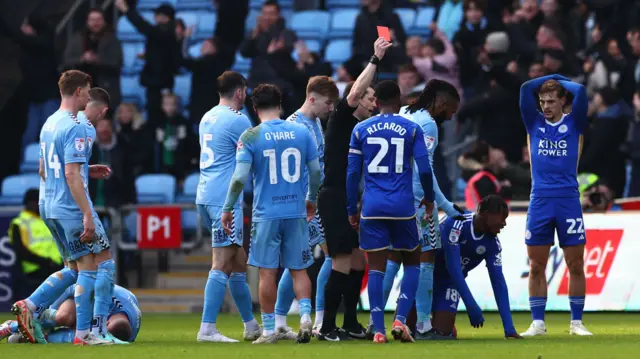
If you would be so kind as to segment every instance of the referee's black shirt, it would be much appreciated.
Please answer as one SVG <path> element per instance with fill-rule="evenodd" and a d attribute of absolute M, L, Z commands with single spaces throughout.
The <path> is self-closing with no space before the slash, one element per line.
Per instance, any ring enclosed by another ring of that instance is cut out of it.
<path fill-rule="evenodd" d="M 325 133 L 325 138 L 324 177 L 323 187 L 329 187 L 333 189 L 343 189 L 346 193 L 346 181 L 349 147 L 351 135 L 354 128 L 359 121 L 353 114 L 358 107 L 350 107 L 345 96 L 337 105 L 335 110 L 330 116 Z"/>

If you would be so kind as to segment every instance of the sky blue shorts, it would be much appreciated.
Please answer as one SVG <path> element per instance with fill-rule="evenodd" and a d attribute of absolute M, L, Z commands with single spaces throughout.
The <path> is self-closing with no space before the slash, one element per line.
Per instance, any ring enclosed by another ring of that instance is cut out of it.
<path fill-rule="evenodd" d="M 197 204 L 197 209 L 203 221 L 205 227 L 210 229 L 212 237 L 212 247 L 227 247 L 231 245 L 236 245 L 242 247 L 243 243 L 243 212 L 241 208 L 234 208 L 232 212 L 234 219 L 232 223 L 232 235 L 227 235 L 223 228 L 221 221 L 222 213 L 222 206 Z"/>
<path fill-rule="evenodd" d="M 417 208 L 417 220 L 420 226 L 421 248 L 422 252 L 430 251 L 435 250 L 441 248 L 441 238 L 439 226 L 438 211 L 437 207 L 435 205 L 434 208 L 432 218 L 434 229 L 435 236 L 430 235 L 430 228 L 429 221 L 423 219 L 426 211 L 425 207 Z"/>
<path fill-rule="evenodd" d="M 55 230 L 54 237 L 58 243 L 58 247 L 62 249 L 61 254 L 65 260 L 70 260 L 74 261 L 89 254 L 97 254 L 110 248 L 110 243 L 103 226 L 98 216 L 94 213 L 93 218 L 95 229 L 94 238 L 92 242 L 85 244 L 80 242 L 80 235 L 84 232 L 84 227 L 82 219 L 47 219 Z"/>
<path fill-rule="evenodd" d="M 306 218 L 296 218 L 294 219 L 288 219 L 270 220 L 252 223 L 251 234 L 251 243 L 248 260 L 248 264 L 255 267 L 262 268 L 273 269 L 281 267 L 296 270 L 300 270 L 308 268 L 313 262 L 313 258 L 309 244 L 309 233 L 308 224 Z"/>

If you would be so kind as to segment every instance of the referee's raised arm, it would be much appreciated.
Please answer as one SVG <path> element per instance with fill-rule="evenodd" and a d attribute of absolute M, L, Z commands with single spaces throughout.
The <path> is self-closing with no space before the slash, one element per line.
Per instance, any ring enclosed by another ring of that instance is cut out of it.
<path fill-rule="evenodd" d="M 374 42 L 374 53 L 368 65 L 355 81 L 347 86 L 344 97 L 340 100 L 335 110 L 330 116 L 325 133 L 325 178 L 317 199 L 318 213 L 323 224 L 326 244 L 323 249 L 332 259 L 332 270 L 325 288 L 325 302 L 324 315 L 319 340 L 336 341 L 347 339 L 336 328 L 336 314 L 343 297 L 345 305 L 344 327 L 346 334 L 357 339 L 365 339 L 365 329 L 357 322 L 357 306 L 359 301 L 361 284 L 364 275 L 365 261 L 363 252 L 358 249 L 358 234 L 349 223 L 347 209 L 346 179 L 348 162 L 349 144 L 352 132 L 357 123 L 372 116 L 375 105 L 374 93 L 370 86 L 380 61 L 391 44 L 381 37 Z"/>

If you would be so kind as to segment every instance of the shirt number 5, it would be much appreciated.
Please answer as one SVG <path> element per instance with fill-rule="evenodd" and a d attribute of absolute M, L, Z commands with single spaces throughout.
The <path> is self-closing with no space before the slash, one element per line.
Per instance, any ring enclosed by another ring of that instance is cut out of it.
<path fill-rule="evenodd" d="M 203 134 L 202 138 L 201 147 L 201 160 L 205 156 L 205 160 L 200 162 L 200 169 L 205 169 L 213 165 L 214 161 L 214 153 L 212 149 L 207 146 L 208 142 L 212 141 L 213 137 L 213 134 Z"/>

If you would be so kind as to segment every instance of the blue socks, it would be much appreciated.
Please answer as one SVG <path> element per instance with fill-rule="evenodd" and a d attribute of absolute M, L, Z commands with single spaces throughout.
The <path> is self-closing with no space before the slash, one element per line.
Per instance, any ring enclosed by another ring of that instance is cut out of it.
<path fill-rule="evenodd" d="M 295 298 L 295 294 L 293 286 L 293 280 L 289 271 L 289 269 L 285 269 L 278 284 L 276 304 L 275 305 L 275 314 L 279 316 L 286 316 L 288 313 Z"/>
<path fill-rule="evenodd" d="M 261 314 L 263 325 L 263 335 L 267 336 L 272 335 L 275 331 L 275 314 L 273 313 L 266 313 L 262 312 Z"/>
<path fill-rule="evenodd" d="M 115 265 L 114 260 L 110 259 L 99 263 L 95 285 L 95 301 L 93 311 L 92 333 L 98 335 L 107 334 L 106 323 L 112 300 L 114 284 L 114 279 Z"/>
<path fill-rule="evenodd" d="M 585 296 L 569 296 L 570 309 L 571 313 L 571 320 L 581 321 L 582 320 L 583 312 L 585 301 Z"/>
<path fill-rule="evenodd" d="M 385 273 L 373 270 L 369 270 L 368 275 L 368 290 L 371 313 L 371 319 L 374 325 L 375 331 L 379 333 L 386 334 L 384 323 L 383 282 Z"/>
<path fill-rule="evenodd" d="M 325 297 L 324 299 L 325 292 L 325 288 L 330 276 L 332 267 L 332 258 L 326 255 L 323 264 L 318 274 L 316 288 L 316 312 L 324 311 Z"/>
<path fill-rule="evenodd" d="M 210 270 L 205 290 L 204 306 L 202 319 L 202 323 L 216 323 L 217 317 L 224 300 L 228 278 L 224 272 L 216 270 Z"/>
<path fill-rule="evenodd" d="M 253 308 L 250 291 L 246 279 L 246 273 L 240 272 L 233 272 L 228 281 L 229 290 L 242 318 L 242 321 L 246 323 L 255 319 L 252 310 Z"/>
<path fill-rule="evenodd" d="M 65 267 L 66 268 L 52 274 L 37 288 L 27 300 L 27 305 L 31 308 L 29 308 L 37 319 L 41 312 L 48 307 L 57 299 L 59 298 L 68 287 L 76 283 L 78 276 L 78 272 Z M 35 307 L 31 307 L 32 304 Z"/>
<path fill-rule="evenodd" d="M 400 290 L 400 295 L 398 301 L 396 320 L 400 321 L 404 324 L 409 313 L 413 305 L 418 287 L 420 272 L 419 265 L 412 265 L 410 266 L 404 266 L 404 274 Z"/>
<path fill-rule="evenodd" d="M 87 334 L 89 333 L 91 326 L 93 307 L 92 302 L 92 296 L 94 289 L 97 275 L 97 271 L 80 271 L 75 289 L 74 300 L 76 307 L 76 336 L 81 339 Z"/>
<path fill-rule="evenodd" d="M 74 329 L 62 328 L 49 333 L 47 337 L 48 343 L 73 343 L 74 339 Z"/>
<path fill-rule="evenodd" d="M 384 303 L 385 308 L 391 291 L 392 290 L 395 278 L 400 268 L 400 264 L 390 260 L 387 260 L 385 273 L 383 285 L 383 297 Z"/>
<path fill-rule="evenodd" d="M 52 329 L 56 327 L 57 327 L 57 325 L 55 319 L 57 311 L 56 309 L 47 309 L 41 313 L 39 320 L 43 329 Z"/>
<path fill-rule="evenodd" d="M 422 329 L 424 324 L 429 320 L 432 309 L 433 276 L 434 268 L 434 263 L 421 263 L 420 266 L 419 282 L 416 294 L 417 328 Z"/>
<path fill-rule="evenodd" d="M 537 320 L 544 321 L 545 311 L 546 307 L 547 297 L 529 297 L 530 308 L 533 321 Z"/>
<path fill-rule="evenodd" d="M 307 322 L 311 321 L 310 317 L 311 311 L 311 302 L 310 298 L 304 298 L 300 300 L 299 301 L 299 311 L 301 319 L 301 323 Z"/>

